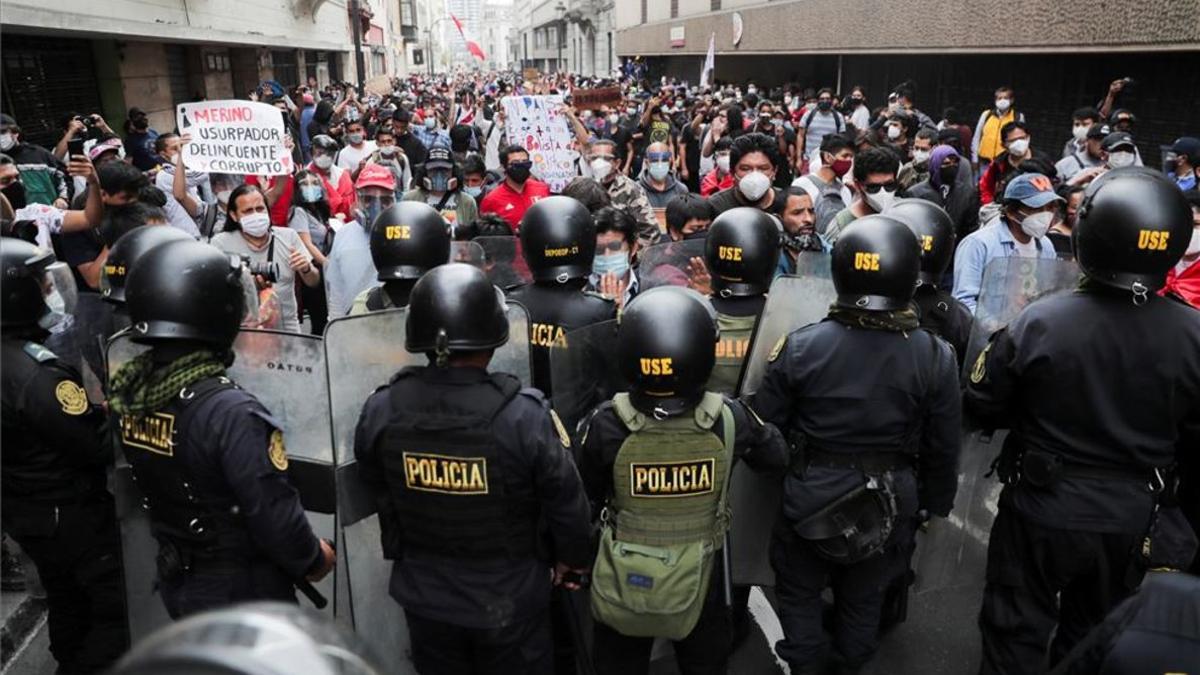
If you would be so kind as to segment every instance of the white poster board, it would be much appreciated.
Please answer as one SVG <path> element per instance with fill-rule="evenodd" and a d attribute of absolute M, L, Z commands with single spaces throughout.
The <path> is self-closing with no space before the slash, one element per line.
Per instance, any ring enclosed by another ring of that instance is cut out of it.
<path fill-rule="evenodd" d="M 532 164 L 532 174 L 538 179 L 548 183 L 552 192 L 558 193 L 578 174 L 576 163 L 578 152 L 571 147 L 574 137 L 570 124 L 565 114 L 560 111 L 564 101 L 560 95 L 539 95 L 535 96 L 511 96 L 502 99 L 508 142 L 524 147 L 529 153 Z"/>
<path fill-rule="evenodd" d="M 178 128 L 181 134 L 190 134 L 191 142 L 184 146 L 184 162 L 187 169 L 205 172 L 231 174 L 273 175 L 290 175 L 293 169 L 292 155 L 284 146 L 284 127 L 281 111 L 272 105 L 244 100 L 219 100 L 179 104 L 176 111 Z"/>

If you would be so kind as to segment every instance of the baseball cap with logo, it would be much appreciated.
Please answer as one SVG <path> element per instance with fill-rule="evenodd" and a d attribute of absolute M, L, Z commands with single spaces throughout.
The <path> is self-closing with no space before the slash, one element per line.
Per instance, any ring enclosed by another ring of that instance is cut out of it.
<path fill-rule="evenodd" d="M 1133 152 L 1136 147 L 1132 135 L 1126 132 L 1117 131 L 1109 134 L 1105 136 L 1101 144 L 1101 148 L 1107 152 L 1113 152 L 1119 148 L 1124 147 Z"/>
<path fill-rule="evenodd" d="M 1017 175 L 1007 186 L 1003 197 L 1006 203 L 1017 201 L 1030 208 L 1040 208 L 1054 201 L 1065 201 L 1054 192 L 1053 185 L 1050 179 L 1046 175 L 1035 173 Z"/>
<path fill-rule="evenodd" d="M 367 164 L 360 173 L 355 185 L 355 190 L 359 190 L 369 187 L 377 187 L 395 191 L 395 179 L 391 171 L 387 168 L 378 164 Z"/>
<path fill-rule="evenodd" d="M 454 164 L 452 159 L 451 150 L 444 146 L 438 145 L 431 148 L 428 152 L 425 164 L 426 169 L 443 168 L 453 168 Z"/>

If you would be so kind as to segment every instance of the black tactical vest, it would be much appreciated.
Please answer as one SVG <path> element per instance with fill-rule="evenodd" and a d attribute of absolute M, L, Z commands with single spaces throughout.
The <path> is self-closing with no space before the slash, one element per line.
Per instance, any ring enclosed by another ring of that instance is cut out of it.
<path fill-rule="evenodd" d="M 506 483 L 528 479 L 512 475 L 511 458 L 504 457 L 491 428 L 495 416 L 520 392 L 520 382 L 511 375 L 492 373 L 487 380 L 467 390 L 460 386 L 445 386 L 419 378 L 419 368 L 407 368 L 399 373 L 390 385 L 391 418 L 384 435 L 382 461 L 404 548 L 422 550 L 450 557 L 475 558 L 523 558 L 536 556 L 538 504 L 531 498 L 518 500 L 507 493 Z"/>
<path fill-rule="evenodd" d="M 549 355 L 551 346 L 568 347 L 566 334 L 573 330 L 615 318 L 615 306 L 613 302 L 597 294 L 567 285 L 530 284 L 513 290 L 508 298 L 519 303 L 528 311 L 530 323 L 530 337 L 533 384 L 548 397 L 552 396 Z"/>
<path fill-rule="evenodd" d="M 182 457 L 196 450 L 188 446 L 190 413 L 198 402 L 220 391 L 237 386 L 226 377 L 215 377 L 200 381 L 185 389 L 161 410 L 141 415 L 123 415 L 119 418 L 118 437 L 125 457 L 132 469 L 134 479 L 143 496 L 143 507 L 149 511 L 156 536 L 164 536 L 180 544 L 238 546 L 237 535 L 245 536 L 243 528 L 232 526 L 239 520 L 234 503 L 203 494 L 198 490 Z"/>

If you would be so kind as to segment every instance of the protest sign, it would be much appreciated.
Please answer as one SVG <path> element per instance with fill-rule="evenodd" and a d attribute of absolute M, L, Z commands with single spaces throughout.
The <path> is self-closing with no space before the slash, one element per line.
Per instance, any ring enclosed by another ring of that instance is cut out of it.
<path fill-rule="evenodd" d="M 621 89 L 617 87 L 600 87 L 602 88 L 576 89 L 572 92 L 572 104 L 579 110 L 595 110 L 605 105 L 612 106 L 619 106 L 622 101 Z"/>
<path fill-rule="evenodd" d="M 190 134 L 191 142 L 184 146 L 184 165 L 191 170 L 225 174 L 288 175 L 293 171 L 292 155 L 284 146 L 284 126 L 280 110 L 269 104 L 240 100 L 216 100 L 177 105 L 177 126 L 182 134 Z"/>
<path fill-rule="evenodd" d="M 578 154 L 571 146 L 575 138 L 565 115 L 561 110 L 563 103 L 560 95 L 541 96 L 511 96 L 502 99 L 506 123 L 506 131 L 509 141 L 527 149 L 532 163 L 532 174 L 549 185 L 552 192 L 559 192 L 577 175 L 576 164 Z"/>
<path fill-rule="evenodd" d="M 381 96 L 385 96 L 392 93 L 392 84 L 391 77 L 385 74 L 367 79 L 363 84 L 363 88 L 364 92 Z"/>
<path fill-rule="evenodd" d="M 541 75 L 540 71 L 536 68 L 524 68 L 522 71 L 522 79 L 529 81 L 534 81 L 539 79 Z"/>

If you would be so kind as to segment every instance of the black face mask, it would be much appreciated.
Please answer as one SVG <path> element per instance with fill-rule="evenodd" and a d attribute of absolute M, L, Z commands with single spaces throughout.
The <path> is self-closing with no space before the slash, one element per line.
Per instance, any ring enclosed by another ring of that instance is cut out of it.
<path fill-rule="evenodd" d="M 0 191 L 9 201 L 14 211 L 24 208 L 27 205 L 25 189 L 23 184 L 17 181 Z"/>
<path fill-rule="evenodd" d="M 702 240 L 706 239 L 707 235 L 707 229 L 695 231 L 683 235 L 683 240 Z"/>
<path fill-rule="evenodd" d="M 509 165 L 506 170 L 506 177 L 521 185 L 529 179 L 531 170 L 531 163 L 527 162 L 517 162 Z"/>
<path fill-rule="evenodd" d="M 955 183 L 958 173 L 958 166 L 954 165 L 944 165 L 939 168 L 939 177 L 943 185 L 951 186 Z"/>
<path fill-rule="evenodd" d="M 148 119 L 144 118 L 140 118 L 133 120 L 132 124 L 135 129 L 142 131 L 148 129 Z"/>
<path fill-rule="evenodd" d="M 829 111 L 832 107 L 832 101 L 823 100 L 818 102 L 818 106 L 819 110 L 824 111 Z"/>
<path fill-rule="evenodd" d="M 822 241 L 818 235 L 814 233 L 796 234 L 785 233 L 783 236 L 783 242 L 785 247 L 794 252 L 813 251 L 819 252 L 824 250 Z"/>

